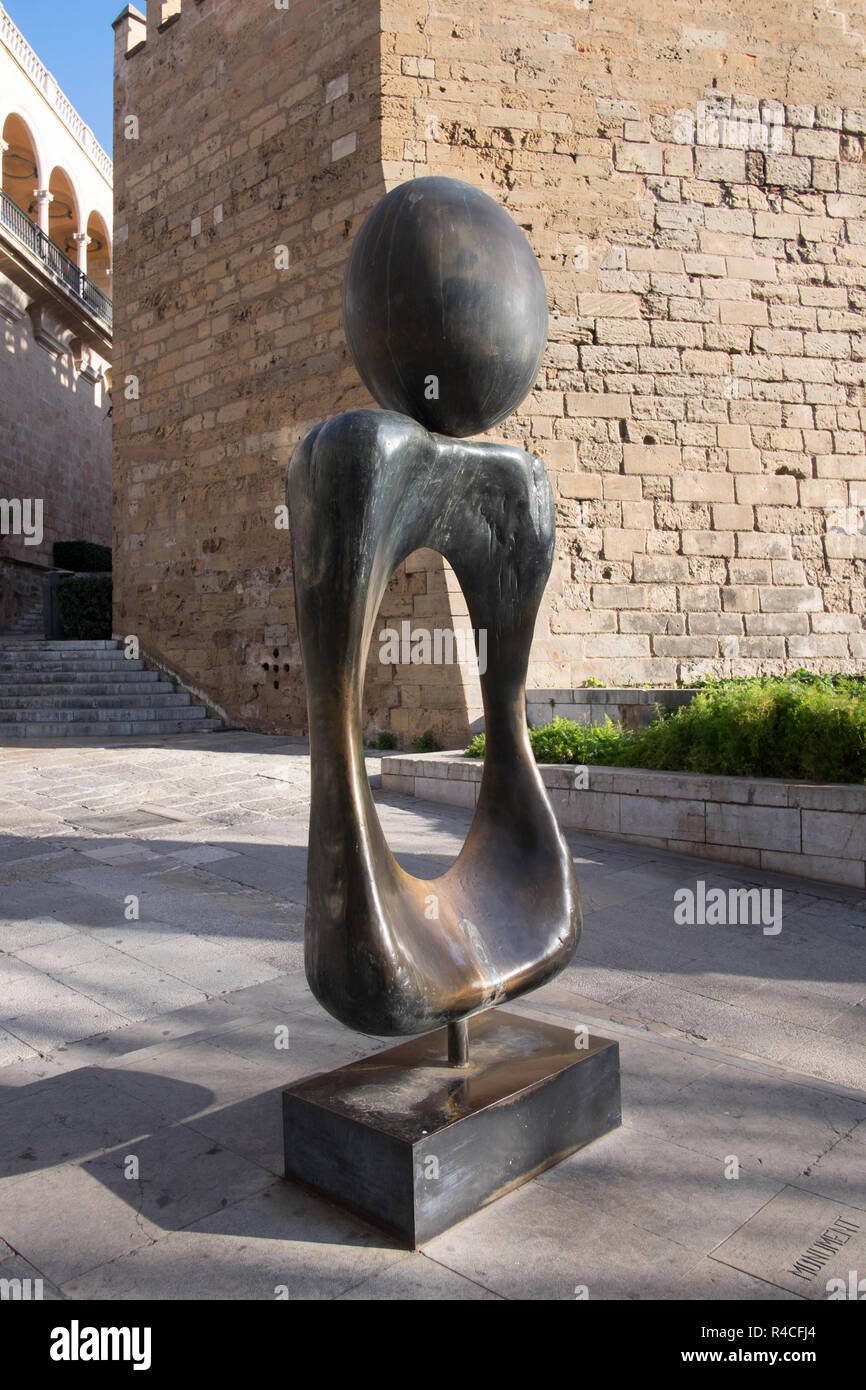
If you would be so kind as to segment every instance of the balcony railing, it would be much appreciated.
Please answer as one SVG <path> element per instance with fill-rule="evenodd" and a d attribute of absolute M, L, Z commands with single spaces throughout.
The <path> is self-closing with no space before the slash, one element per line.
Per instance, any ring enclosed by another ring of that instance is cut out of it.
<path fill-rule="evenodd" d="M 10 230 L 48 269 L 70 294 L 111 329 L 112 325 L 112 301 L 80 269 L 12 200 L 5 192 L 0 191 L 0 223 Z"/>
<path fill-rule="evenodd" d="M 90 128 L 83 121 L 11 19 L 0 3 L 0 41 L 14 57 L 47 102 L 53 108 L 109 184 L 112 180 L 113 171 L 111 159 L 99 144 Z"/>

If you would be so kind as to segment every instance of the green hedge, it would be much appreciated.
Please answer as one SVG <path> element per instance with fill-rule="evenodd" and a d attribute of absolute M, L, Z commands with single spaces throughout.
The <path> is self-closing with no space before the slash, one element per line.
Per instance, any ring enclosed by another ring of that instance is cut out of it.
<path fill-rule="evenodd" d="M 110 547 L 84 541 L 54 542 L 53 551 L 54 565 L 58 568 L 83 573 L 103 573 L 112 571 L 112 552 Z"/>
<path fill-rule="evenodd" d="M 603 725 L 581 725 L 558 717 L 547 725 L 530 730 L 530 741 L 537 761 L 631 767 L 722 775 L 850 783 L 866 782 L 866 684 L 860 677 L 809 677 L 805 672 L 795 676 L 710 683 L 687 705 L 671 713 L 659 714 L 648 727 L 631 732 L 607 719 Z M 484 756 L 484 734 L 471 741 L 466 756 Z"/>
<path fill-rule="evenodd" d="M 112 634 L 112 578 L 110 574 L 78 574 L 62 579 L 57 583 L 56 590 L 58 609 L 65 637 L 69 640 L 110 639 Z"/>

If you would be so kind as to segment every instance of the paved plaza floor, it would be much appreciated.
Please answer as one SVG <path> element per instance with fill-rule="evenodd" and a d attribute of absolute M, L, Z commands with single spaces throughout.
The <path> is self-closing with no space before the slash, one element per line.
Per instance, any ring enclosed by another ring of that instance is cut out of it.
<path fill-rule="evenodd" d="M 0 1279 L 41 1278 L 45 1297 L 85 1299 L 569 1299 L 826 1300 L 828 1279 L 866 1268 L 866 899 L 855 891 L 642 848 L 595 836 L 569 834 L 584 895 L 585 932 L 577 960 L 556 981 L 508 1008 L 572 1028 L 583 1024 L 621 1044 L 623 1127 L 414 1252 L 283 1180 L 280 1090 L 292 1080 L 340 1065 L 387 1043 L 353 1034 L 325 1014 L 308 991 L 302 969 L 309 765 L 303 742 L 239 732 L 167 739 L 13 745 L 0 750 Z M 430 878 L 452 862 L 468 829 L 469 812 L 378 792 L 375 797 L 389 842 L 406 870 Z M 701 883 L 725 889 L 757 886 L 781 894 L 782 928 L 677 924 L 673 894 Z"/>

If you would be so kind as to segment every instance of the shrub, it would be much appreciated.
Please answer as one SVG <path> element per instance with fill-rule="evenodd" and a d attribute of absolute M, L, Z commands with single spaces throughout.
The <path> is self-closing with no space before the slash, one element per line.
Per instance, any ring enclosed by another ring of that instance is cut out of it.
<path fill-rule="evenodd" d="M 384 730 L 379 732 L 375 747 L 384 751 L 396 749 L 398 745 L 397 737 L 392 731 Z"/>
<path fill-rule="evenodd" d="M 112 579 L 110 574 L 83 574 L 70 576 L 59 581 L 56 588 L 58 609 L 65 637 L 70 640 L 110 639 L 112 632 Z"/>
<path fill-rule="evenodd" d="M 637 732 L 627 750 L 628 766 L 682 770 L 719 775 L 787 778 L 837 782 L 866 782 L 866 702 L 827 683 L 780 678 L 726 683 L 702 690 L 689 705 Z"/>
<path fill-rule="evenodd" d="M 537 762 L 544 763 L 590 763 L 615 765 L 621 753 L 623 741 L 629 737 L 620 725 L 606 719 L 604 724 L 579 724 L 565 718 L 555 717 L 550 723 L 529 729 L 529 740 Z M 470 743 L 465 756 L 483 757 L 485 749 L 485 733 L 479 733 Z"/>
<path fill-rule="evenodd" d="M 537 761 L 622 766 L 747 777 L 770 777 L 837 782 L 866 782 L 866 699 L 861 698 L 866 684 L 861 677 L 812 677 L 797 672 L 794 677 L 749 679 L 707 683 L 691 703 L 672 712 L 659 713 L 648 727 L 630 732 L 606 718 L 605 724 L 585 726 L 561 719 L 530 731 L 529 738 Z M 484 734 L 471 742 L 466 756 L 484 756 Z"/>
<path fill-rule="evenodd" d="M 55 542 L 53 548 L 53 559 L 56 567 L 82 573 L 103 573 L 112 571 L 112 552 L 109 547 L 85 541 L 69 541 L 67 542 Z"/>
<path fill-rule="evenodd" d="M 745 678 L 704 678 L 693 683 L 695 687 L 710 690 L 741 688 L 745 686 L 773 686 L 794 683 L 801 687 L 811 687 L 848 695 L 854 698 L 866 697 L 866 676 L 829 673 L 813 673 L 801 668 L 785 676 L 776 676 Z"/>
<path fill-rule="evenodd" d="M 413 752 L 418 753 L 424 753 L 441 751 L 442 746 L 437 740 L 432 730 L 428 730 L 412 739 L 411 746 Z"/>
<path fill-rule="evenodd" d="M 483 758 L 485 754 L 486 738 L 485 734 L 482 732 L 475 735 L 470 742 L 465 752 L 465 756 L 469 758 Z"/>

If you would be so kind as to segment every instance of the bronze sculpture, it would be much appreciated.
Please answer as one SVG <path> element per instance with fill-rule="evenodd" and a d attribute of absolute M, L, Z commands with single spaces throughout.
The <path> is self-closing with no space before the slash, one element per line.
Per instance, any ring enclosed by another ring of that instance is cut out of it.
<path fill-rule="evenodd" d="M 535 618 L 552 562 L 555 524 L 552 491 L 541 460 L 507 444 L 457 441 L 488 428 L 513 410 L 535 382 L 546 340 L 547 303 L 539 267 L 523 233 L 495 200 L 450 178 L 424 178 L 394 189 L 370 212 L 354 244 L 344 282 L 344 318 L 348 341 L 361 377 L 386 410 L 352 410 L 315 428 L 293 453 L 287 480 L 298 625 L 308 692 L 312 774 L 312 796 L 305 945 L 307 977 L 315 997 L 340 1021 L 361 1032 L 380 1035 L 420 1034 L 448 1024 L 452 1063 L 466 1062 L 466 1017 L 538 987 L 565 966 L 577 949 L 581 920 L 579 892 L 572 862 L 530 750 L 525 717 L 525 680 Z M 489 662 L 482 681 L 488 747 L 476 813 L 460 856 L 443 876 L 429 881 L 413 878 L 398 866 L 381 829 L 364 767 L 361 709 L 366 658 L 381 600 L 394 569 L 414 550 L 432 546 L 452 564 L 466 598 L 473 628 L 488 630 Z"/>
<path fill-rule="evenodd" d="M 354 242 L 344 283 L 344 319 L 348 342 L 361 376 L 384 409 L 351 411 L 316 427 L 295 450 L 287 477 L 298 624 L 308 691 L 312 775 L 305 960 L 311 990 L 328 1011 L 354 1030 L 377 1035 L 421 1035 L 329 1072 L 301 1079 L 282 1092 L 286 1176 L 361 1214 L 415 1247 L 621 1124 L 618 1043 L 493 1007 L 543 984 L 572 959 L 581 931 L 580 899 L 574 868 L 528 744 L 524 689 L 534 622 L 553 558 L 554 498 L 541 460 L 507 444 L 460 441 L 497 423 L 521 401 L 537 378 L 547 330 L 546 294 L 538 265 L 522 232 L 490 197 L 455 180 L 428 177 L 395 189 L 373 208 Z M 419 880 L 401 869 L 385 841 L 366 776 L 361 729 L 365 664 L 376 618 L 390 576 L 411 551 L 432 546 L 451 563 L 464 593 L 474 632 L 487 631 L 488 660 L 481 676 L 486 724 L 486 757 L 474 819 L 457 860 L 439 879 Z"/>

